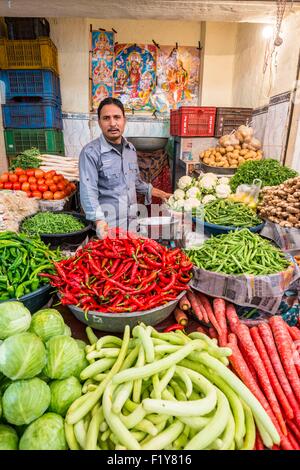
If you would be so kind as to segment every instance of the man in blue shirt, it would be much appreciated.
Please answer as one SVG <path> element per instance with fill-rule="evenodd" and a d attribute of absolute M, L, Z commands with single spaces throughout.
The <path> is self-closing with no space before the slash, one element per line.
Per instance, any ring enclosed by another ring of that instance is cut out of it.
<path fill-rule="evenodd" d="M 137 192 L 145 195 L 145 204 L 150 204 L 152 196 L 165 200 L 171 195 L 154 187 L 149 183 L 142 181 L 139 171 L 135 147 L 123 137 L 124 130 L 126 122 L 123 104 L 116 98 L 106 98 L 100 104 L 98 110 L 98 117 L 102 135 L 85 146 L 82 150 L 79 158 L 80 192 L 81 204 L 88 220 L 95 221 L 97 235 L 101 238 L 105 237 L 109 227 L 119 226 L 127 230 L 131 219 L 134 219 L 136 214 Z"/>

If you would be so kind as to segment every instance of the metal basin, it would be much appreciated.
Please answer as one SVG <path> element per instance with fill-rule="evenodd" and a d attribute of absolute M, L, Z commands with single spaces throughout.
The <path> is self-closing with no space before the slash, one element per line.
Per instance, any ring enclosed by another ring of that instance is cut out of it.
<path fill-rule="evenodd" d="M 127 140 L 132 143 L 135 147 L 137 151 L 154 151 L 162 149 L 164 149 L 167 144 L 169 138 L 165 137 L 127 137 Z"/>

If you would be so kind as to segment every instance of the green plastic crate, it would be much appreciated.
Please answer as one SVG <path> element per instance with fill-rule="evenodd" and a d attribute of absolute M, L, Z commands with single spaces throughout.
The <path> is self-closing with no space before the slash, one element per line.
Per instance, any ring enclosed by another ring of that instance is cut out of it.
<path fill-rule="evenodd" d="M 60 155 L 64 155 L 64 145 L 63 132 L 61 131 L 50 129 L 11 129 L 4 131 L 6 150 L 7 156 L 14 156 L 27 149 L 34 147 L 38 148 L 42 154 L 44 153 Z"/>

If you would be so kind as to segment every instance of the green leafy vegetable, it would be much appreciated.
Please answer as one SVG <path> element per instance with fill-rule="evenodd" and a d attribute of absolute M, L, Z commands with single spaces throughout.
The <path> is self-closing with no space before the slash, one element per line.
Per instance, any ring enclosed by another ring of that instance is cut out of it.
<path fill-rule="evenodd" d="M 53 309 L 44 309 L 40 310 L 33 315 L 30 327 L 30 331 L 34 333 L 41 338 L 43 342 L 46 342 L 52 337 L 60 335 L 64 335 L 65 329 L 65 324 L 62 316 L 57 310 Z"/>
<path fill-rule="evenodd" d="M 53 379 L 64 379 L 76 374 L 80 363 L 82 362 L 82 351 L 78 346 L 75 339 L 67 336 L 54 336 L 46 343 L 47 355 L 47 362 L 43 372 L 49 377 Z"/>
<path fill-rule="evenodd" d="M 54 413 L 47 413 L 38 419 L 29 426 L 28 426 L 20 440 L 19 447 L 20 450 L 67 450 L 68 448 L 65 437 L 64 426 L 64 421 L 62 417 Z"/>
<path fill-rule="evenodd" d="M 25 331 L 29 328 L 31 321 L 31 315 L 29 310 L 20 302 L 13 301 L 11 302 L 4 302 L 0 304 L 0 339 L 5 339 L 12 335 L 20 333 Z"/>
<path fill-rule="evenodd" d="M 48 212 L 40 212 L 25 220 L 22 224 L 21 229 L 26 233 L 30 235 L 51 234 L 59 234 L 70 233 L 74 232 L 79 231 L 85 227 L 84 223 L 79 220 L 75 217 L 69 214 L 63 214 Z"/>
<path fill-rule="evenodd" d="M 50 385 L 51 395 L 51 400 L 49 410 L 58 414 L 64 417 L 68 409 L 75 400 L 81 396 L 81 392 L 82 388 L 77 378 L 73 376 L 66 379 L 53 381 Z"/>
<path fill-rule="evenodd" d="M 18 450 L 18 436 L 15 430 L 10 426 L 2 424 L 0 424 L 0 450 Z"/>
<path fill-rule="evenodd" d="M 39 168 L 40 167 L 42 162 L 40 158 L 38 158 L 41 154 L 38 148 L 32 147 L 31 149 L 25 150 L 21 153 L 14 159 L 12 161 L 9 168 L 12 171 L 19 167 L 23 169 L 35 168 Z"/>

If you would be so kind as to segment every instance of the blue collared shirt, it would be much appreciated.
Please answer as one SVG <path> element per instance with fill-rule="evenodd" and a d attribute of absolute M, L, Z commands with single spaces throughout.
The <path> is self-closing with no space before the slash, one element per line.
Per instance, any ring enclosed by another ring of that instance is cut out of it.
<path fill-rule="evenodd" d="M 136 194 L 137 192 L 145 195 L 145 204 L 151 204 L 152 184 L 144 182 L 141 178 L 138 165 L 136 151 L 133 145 L 124 138 L 123 150 L 122 154 L 115 148 L 107 142 L 103 135 L 88 144 L 82 149 L 79 159 L 80 193 L 80 200 L 87 219 L 92 221 L 101 220 L 106 220 L 110 226 L 119 226 L 126 227 L 130 218 L 134 218 L 135 210 L 131 210 L 136 206 L 137 201 Z"/>

